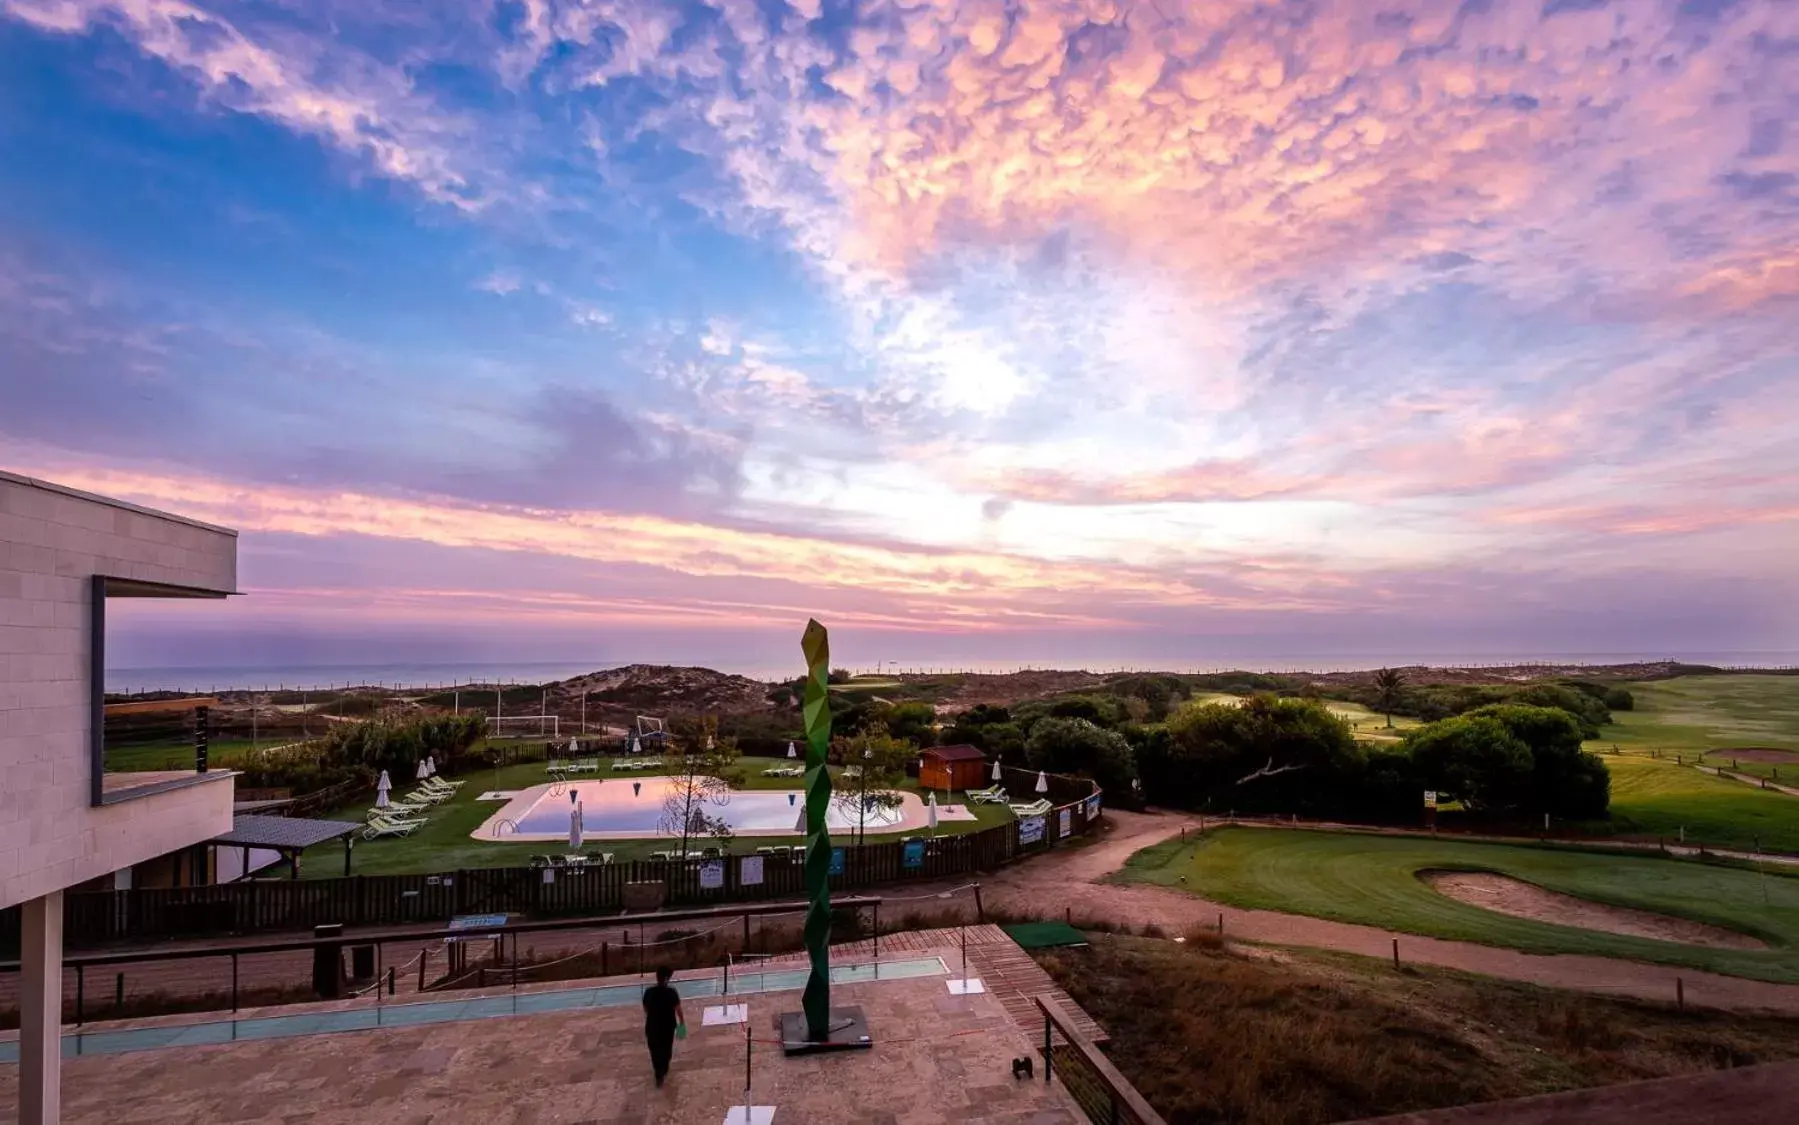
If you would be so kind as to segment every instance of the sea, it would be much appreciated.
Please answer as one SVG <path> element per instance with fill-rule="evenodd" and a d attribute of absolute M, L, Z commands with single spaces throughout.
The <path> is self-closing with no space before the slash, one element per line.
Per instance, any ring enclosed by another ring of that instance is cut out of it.
<path fill-rule="evenodd" d="M 1209 654 L 1189 660 L 1169 658 L 1142 662 L 1086 661 L 1075 655 L 1052 661 L 885 661 L 876 667 L 844 662 L 850 671 L 862 674 L 890 674 L 975 672 L 995 674 L 1048 669 L 1078 669 L 1099 672 L 1213 672 L 1233 670 L 1269 672 L 1334 672 L 1417 665 L 1472 668 L 1551 664 L 1599 666 L 1672 660 L 1735 669 L 1793 668 L 1799 665 L 1799 652 L 1653 652 L 1468 654 L 1464 653 L 1393 653 L 1340 655 L 1242 656 Z M 105 678 L 107 692 L 342 689 L 347 686 L 383 686 L 393 688 L 430 688 L 469 685 L 530 685 L 554 682 L 620 666 L 619 662 L 544 662 L 341 664 L 192 667 L 108 667 Z M 804 674 L 804 667 L 698 662 L 716 670 L 770 682 Z"/>

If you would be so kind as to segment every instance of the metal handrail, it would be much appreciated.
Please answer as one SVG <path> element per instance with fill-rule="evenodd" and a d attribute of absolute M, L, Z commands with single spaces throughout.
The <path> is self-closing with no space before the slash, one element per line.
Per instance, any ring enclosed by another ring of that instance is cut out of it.
<path fill-rule="evenodd" d="M 1072 1019 L 1058 1011 L 1059 1004 L 1036 995 L 1033 1000 L 1044 1017 L 1043 1066 L 1045 1084 L 1051 1083 L 1054 1070 L 1054 1034 L 1059 1032 L 1105 1096 L 1105 1105 L 1090 1105 L 1080 1099 L 1064 1077 L 1064 1087 L 1098 1125 L 1166 1125 L 1164 1118 L 1156 1112 L 1090 1039 L 1076 1028 Z"/>

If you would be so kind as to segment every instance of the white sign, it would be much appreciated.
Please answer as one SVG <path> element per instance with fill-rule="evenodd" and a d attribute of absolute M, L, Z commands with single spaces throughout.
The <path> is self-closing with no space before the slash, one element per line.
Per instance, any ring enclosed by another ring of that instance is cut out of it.
<path fill-rule="evenodd" d="M 1431 790 L 1424 790 L 1424 804 L 1427 809 L 1435 809 L 1437 806 L 1438 798 L 1437 791 Z"/>
<path fill-rule="evenodd" d="M 1072 831 L 1072 810 L 1069 808 L 1063 808 L 1060 813 L 1059 833 L 1060 837 L 1066 837 L 1070 835 Z"/>
<path fill-rule="evenodd" d="M 1041 842 L 1044 836 L 1045 824 L 1045 817 L 1029 817 L 1019 821 L 1019 845 L 1028 845 Z"/>
<path fill-rule="evenodd" d="M 699 885 L 702 890 L 713 890 L 722 889 L 724 885 L 724 865 L 722 861 L 713 860 L 702 863 L 699 870 Z"/>
<path fill-rule="evenodd" d="M 748 886 L 762 884 L 764 880 L 764 858 L 760 856 L 745 856 L 739 862 L 739 878 L 740 884 Z"/>
<path fill-rule="evenodd" d="M 719 1026 L 748 1023 L 747 1004 L 728 1004 L 720 1006 L 704 1007 L 702 1014 L 702 1026 Z"/>

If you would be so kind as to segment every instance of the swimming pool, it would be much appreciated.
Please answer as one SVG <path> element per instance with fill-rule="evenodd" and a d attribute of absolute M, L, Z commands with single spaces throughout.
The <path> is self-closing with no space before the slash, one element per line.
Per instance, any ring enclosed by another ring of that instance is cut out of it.
<path fill-rule="evenodd" d="M 471 835 L 482 840 L 568 840 L 572 809 L 581 808 L 584 840 L 630 839 L 661 836 L 667 798 L 677 779 L 653 776 L 630 779 L 600 779 L 550 783 L 521 791 Z M 723 818 L 738 836 L 788 836 L 801 833 L 804 795 L 797 790 L 731 790 L 724 805 L 704 805 L 705 815 Z M 903 793 L 897 806 L 871 806 L 864 823 L 869 832 L 888 832 L 924 827 L 928 820 L 925 806 L 915 794 Z M 834 800 L 827 814 L 827 826 L 836 833 L 856 828 L 860 819 L 851 802 Z"/>

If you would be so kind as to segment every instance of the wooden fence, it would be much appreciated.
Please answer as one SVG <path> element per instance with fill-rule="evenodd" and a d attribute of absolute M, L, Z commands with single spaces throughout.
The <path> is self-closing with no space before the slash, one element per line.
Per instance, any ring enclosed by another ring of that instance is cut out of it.
<path fill-rule="evenodd" d="M 625 862 L 583 869 L 477 868 L 431 874 L 363 875 L 317 880 L 240 882 L 197 887 L 145 888 L 65 895 L 65 941 L 71 947 L 296 930 L 331 923 L 359 926 L 443 922 L 456 915 L 502 913 L 542 918 L 623 911 L 626 883 L 662 883 L 668 906 L 699 906 L 800 896 L 804 893 L 802 866 L 798 861 L 762 856 L 759 882 L 744 866 L 756 856 L 735 855 L 716 861 L 723 869 L 708 871 L 707 860 Z M 1099 819 L 1098 789 L 1088 781 L 1052 777 L 1050 796 L 1074 797 L 1044 816 L 1040 834 L 1016 820 L 968 834 L 943 836 L 923 842 L 922 854 L 899 841 L 844 847 L 841 871 L 831 877 L 833 891 L 854 891 L 898 882 L 957 878 L 993 870 L 1015 859 L 1052 849 L 1060 840 L 1089 832 Z M 0 913 L 0 949 L 17 950 L 21 915 L 16 907 Z M 1026 771 L 1012 771 L 1020 776 L 1007 778 L 1019 800 Z"/>

